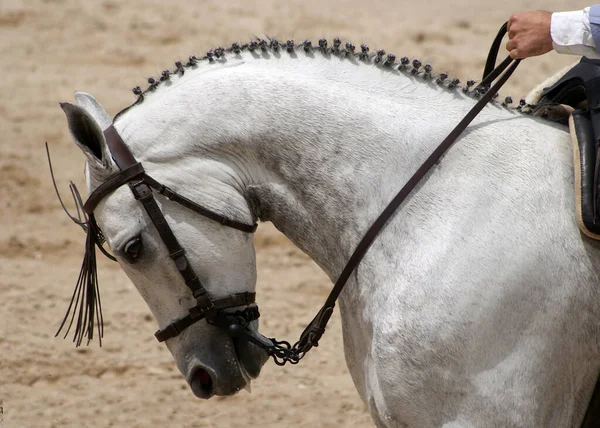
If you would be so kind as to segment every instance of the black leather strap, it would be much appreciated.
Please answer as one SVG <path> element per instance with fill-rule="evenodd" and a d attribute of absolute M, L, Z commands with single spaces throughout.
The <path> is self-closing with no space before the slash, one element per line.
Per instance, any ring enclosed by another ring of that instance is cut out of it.
<path fill-rule="evenodd" d="M 501 27 L 498 32 L 490 48 L 484 69 L 482 79 L 485 80 L 495 68 L 496 59 L 501 45 L 502 40 L 507 31 L 507 21 Z M 491 84 L 491 82 L 488 83 Z"/>
<path fill-rule="evenodd" d="M 99 201 L 110 193 L 124 184 L 128 184 L 136 199 L 140 200 L 158 232 L 186 285 L 192 292 L 197 304 L 189 310 L 189 315 L 158 331 L 156 336 L 159 341 L 163 341 L 178 334 L 187 327 L 211 314 L 215 315 L 218 310 L 226 308 L 247 305 L 255 301 L 255 293 L 242 293 L 216 300 L 212 300 L 193 269 L 185 255 L 185 251 L 179 243 L 162 212 L 155 199 L 152 190 L 154 188 L 169 199 L 221 224 L 241 231 L 250 233 L 256 230 L 257 224 L 248 225 L 225 217 L 211 211 L 178 194 L 145 174 L 143 167 L 136 160 L 112 124 L 104 132 L 107 145 L 115 162 L 121 171 L 111 177 L 93 192 L 84 205 L 84 209 L 93 221 L 93 212 Z"/>
<path fill-rule="evenodd" d="M 170 324 L 162 330 L 158 330 L 155 334 L 156 339 L 161 342 L 178 335 L 184 330 L 196 322 L 206 317 L 207 312 L 193 311 L 194 307 L 190 309 L 190 314 Z M 216 311 L 221 309 L 245 306 L 252 305 L 255 301 L 255 292 L 245 292 L 214 300 L 213 303 L 214 306 L 212 310 Z"/>
<path fill-rule="evenodd" d="M 510 64 L 514 61 L 520 62 L 520 60 L 514 60 L 508 56 L 504 60 L 485 77 L 475 89 L 475 90 L 480 92 L 484 92 L 488 90 L 492 82 L 502 74 Z"/>
<path fill-rule="evenodd" d="M 112 156 L 119 168 L 124 169 L 137 162 L 128 147 L 124 143 L 116 128 L 112 124 L 104 130 L 104 134 L 106 142 Z"/>
<path fill-rule="evenodd" d="M 199 214 L 218 222 L 222 225 L 248 233 L 254 233 L 257 228 L 257 224 L 250 225 L 233 220 L 212 211 L 204 207 L 199 205 L 187 198 L 179 194 L 168 187 L 163 185 L 146 174 L 145 180 L 154 190 L 163 195 L 168 199 L 181 205 Z"/>
<path fill-rule="evenodd" d="M 337 299 L 347 281 L 362 259 L 373 242 L 385 225 L 405 199 L 441 157 L 452 145 L 468 125 L 493 97 L 514 71 L 520 62 L 507 57 L 498 68 L 503 70 L 510 66 L 494 86 L 488 91 L 483 96 L 441 143 L 402 188 L 380 215 L 373 223 L 359 243 L 340 275 L 321 310 L 303 332 L 298 343 L 298 349 L 305 353 L 313 346 L 317 345 L 330 318 Z M 485 78 L 486 83 L 499 74 L 495 69 Z"/>
<path fill-rule="evenodd" d="M 84 205 L 84 211 L 90 216 L 100 201 L 110 193 L 125 184 L 133 180 L 140 178 L 144 175 L 145 171 L 140 163 L 135 163 L 130 166 L 125 168 L 120 172 L 111 176 L 108 180 L 103 183 L 91 193 Z"/>

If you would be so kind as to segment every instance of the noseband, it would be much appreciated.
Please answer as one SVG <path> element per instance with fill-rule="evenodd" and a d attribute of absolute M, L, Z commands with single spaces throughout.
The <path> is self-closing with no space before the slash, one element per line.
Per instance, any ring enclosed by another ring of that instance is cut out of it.
<path fill-rule="evenodd" d="M 169 254 L 186 285 L 192 292 L 197 304 L 190 309 L 187 315 L 155 333 L 157 340 L 161 342 L 178 335 L 189 326 L 205 318 L 214 320 L 220 310 L 234 307 L 247 306 L 241 315 L 247 322 L 257 319 L 260 315 L 256 306 L 248 307 L 255 302 L 255 292 L 238 293 L 219 299 L 211 299 L 187 258 L 185 253 L 167 222 L 153 195 L 153 190 L 171 200 L 199 214 L 216 221 L 225 226 L 247 233 L 254 233 L 258 224 L 248 225 L 225 217 L 197 204 L 158 182 L 146 173 L 141 163 L 137 162 L 112 124 L 104 132 L 105 139 L 115 162 L 122 171 L 114 175 L 93 191 L 84 205 L 84 210 L 93 222 L 93 212 L 100 201 L 107 195 L 123 185 L 128 184 L 135 198 L 142 203 L 168 250 Z"/>

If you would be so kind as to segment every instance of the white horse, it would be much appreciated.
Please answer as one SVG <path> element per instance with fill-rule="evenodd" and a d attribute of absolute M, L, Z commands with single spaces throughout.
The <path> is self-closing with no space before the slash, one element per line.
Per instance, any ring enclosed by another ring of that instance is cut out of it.
<path fill-rule="evenodd" d="M 429 175 L 417 187 L 377 239 L 339 297 L 345 355 L 355 385 L 378 427 L 576 427 L 581 423 L 600 368 L 599 245 L 580 234 L 574 216 L 572 156 L 567 130 L 493 103 L 487 106 Z M 151 176 L 190 198 L 241 222 L 270 221 L 335 280 L 367 228 L 422 162 L 475 102 L 454 81 L 432 78 L 418 66 L 390 66 L 381 55 L 362 60 L 356 56 L 310 48 L 306 44 L 289 49 L 233 49 L 179 69 L 144 94 L 137 103 L 116 117 L 114 127 Z M 97 221 L 118 261 L 144 298 L 161 328 L 186 315 L 194 301 L 140 203 L 125 185 L 103 200 L 95 210 Z M 257 279 L 252 235 L 230 229 L 159 197 L 159 205 L 212 297 L 254 290 Z M 258 374 L 266 356 L 254 346 L 236 346 L 224 332 L 201 321 L 165 343 L 197 396 L 228 395 L 237 392 Z M 116 170 L 101 130 L 112 124 L 106 112 L 91 95 L 77 93 L 78 106 L 64 104 L 74 139 L 87 157 L 87 181 L 90 192 Z M 126 253 L 137 236 L 144 248 L 134 247 L 140 261 L 130 264 Z"/>

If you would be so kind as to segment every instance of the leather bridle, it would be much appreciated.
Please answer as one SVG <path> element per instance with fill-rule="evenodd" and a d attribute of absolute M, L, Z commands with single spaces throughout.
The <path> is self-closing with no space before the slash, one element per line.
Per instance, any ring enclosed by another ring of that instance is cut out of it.
<path fill-rule="evenodd" d="M 254 292 L 244 292 L 217 299 L 211 298 L 187 259 L 185 253 L 167 222 L 155 199 L 153 191 L 203 216 L 245 233 L 253 233 L 258 226 L 241 223 L 216 213 L 188 199 L 149 176 L 127 147 L 112 124 L 104 132 L 105 139 L 113 159 L 121 171 L 115 174 L 93 191 L 84 205 L 91 226 L 98 231 L 93 212 L 99 202 L 110 193 L 127 183 L 135 198 L 141 202 L 157 230 L 169 252 L 170 256 L 196 301 L 196 305 L 189 309 L 189 314 L 154 333 L 159 342 L 175 337 L 191 325 L 203 319 L 227 332 L 232 337 L 249 341 L 263 349 L 279 365 L 298 363 L 312 347 L 316 347 L 333 312 L 337 299 L 350 276 L 359 264 L 370 246 L 397 209 L 419 182 L 444 154 L 473 119 L 494 96 L 516 68 L 520 61 L 507 57 L 499 66 L 492 70 L 502 37 L 506 32 L 506 23 L 501 29 L 490 51 L 483 80 L 474 90 L 480 98 L 476 104 L 413 175 L 373 223 L 357 246 L 331 291 L 325 303 L 303 332 L 297 342 L 292 345 L 288 342 L 269 339 L 250 328 L 249 324 L 260 316 L 256 305 Z M 246 307 L 233 313 L 223 310 L 237 307 Z M 491 83 L 499 77 L 497 83 L 490 88 Z"/>
<path fill-rule="evenodd" d="M 214 318 L 220 310 L 234 307 L 249 306 L 255 302 L 255 292 L 238 293 L 219 299 L 211 298 L 186 257 L 185 253 L 167 222 L 153 195 L 153 190 L 171 200 L 195 212 L 218 222 L 224 226 L 230 227 L 246 233 L 254 233 L 258 224 L 248 225 L 225 217 L 197 204 L 158 182 L 146 173 L 141 163 L 138 163 L 112 124 L 104 132 L 107 145 L 114 160 L 121 171 L 111 177 L 92 192 L 83 207 L 91 221 L 95 221 L 93 211 L 103 198 L 124 184 L 128 184 L 135 198 L 141 202 L 157 230 L 185 284 L 192 292 L 196 305 L 189 309 L 189 314 L 155 333 L 157 340 L 161 342 L 178 335 L 189 326 L 205 318 Z M 259 317 L 257 309 L 246 308 L 246 319 L 250 321 Z"/>

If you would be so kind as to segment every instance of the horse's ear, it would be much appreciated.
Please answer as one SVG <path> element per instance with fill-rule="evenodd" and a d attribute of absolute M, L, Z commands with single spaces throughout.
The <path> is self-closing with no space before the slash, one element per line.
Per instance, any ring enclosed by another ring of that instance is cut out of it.
<path fill-rule="evenodd" d="M 60 103 L 61 106 L 67 117 L 69 128 L 76 144 L 81 148 L 88 159 L 97 165 L 106 168 L 110 167 L 110 153 L 108 149 L 104 135 L 98 123 L 87 110 L 77 105 L 69 103 Z"/>
<path fill-rule="evenodd" d="M 87 93 L 83 92 L 75 92 L 74 95 L 78 105 L 82 107 L 93 117 L 100 127 L 100 129 L 104 130 L 109 127 L 112 123 L 110 117 L 102 105 L 91 95 Z"/>

